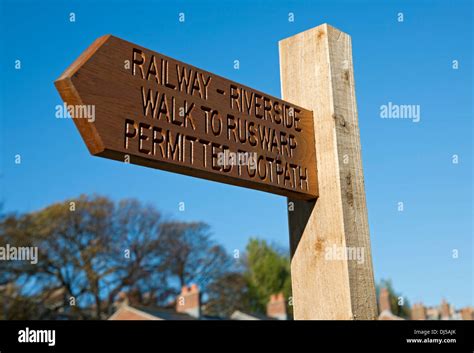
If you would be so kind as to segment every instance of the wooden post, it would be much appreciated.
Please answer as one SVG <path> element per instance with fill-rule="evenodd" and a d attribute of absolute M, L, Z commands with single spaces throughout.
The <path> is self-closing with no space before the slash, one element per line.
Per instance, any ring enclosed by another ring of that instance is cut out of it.
<path fill-rule="evenodd" d="M 324 24 L 283 40 L 279 42 L 282 98 L 313 111 L 316 153 L 318 171 L 319 197 L 315 202 L 302 200 L 288 199 L 294 319 L 376 319 L 377 313 L 362 163 L 353 71 L 351 40 L 350 36 L 328 25 Z"/>

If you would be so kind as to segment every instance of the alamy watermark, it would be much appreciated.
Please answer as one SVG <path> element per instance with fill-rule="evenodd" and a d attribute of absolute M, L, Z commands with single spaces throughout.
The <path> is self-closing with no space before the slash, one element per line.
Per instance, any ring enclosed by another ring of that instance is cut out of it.
<path fill-rule="evenodd" d="M 333 245 L 325 248 L 325 260 L 332 261 L 340 261 L 344 260 L 357 261 L 358 264 L 361 264 L 365 262 L 364 249 L 363 247 L 346 247 L 336 246 L 334 243 Z"/>
<path fill-rule="evenodd" d="M 388 102 L 388 103 L 380 106 L 380 118 L 385 119 L 409 119 L 413 121 L 411 122 L 418 123 L 421 118 L 421 112 L 420 105 L 411 105 L 405 104 L 401 105 L 392 103 L 393 102 Z"/>
<path fill-rule="evenodd" d="M 38 247 L 21 247 L 11 246 L 9 243 L 4 246 L 0 246 L 0 261 L 28 261 L 32 264 L 37 264 L 38 260 Z"/>
<path fill-rule="evenodd" d="M 55 330 L 48 330 L 30 329 L 28 326 L 24 329 L 18 331 L 18 343 L 46 343 L 50 346 L 55 346 Z"/>
<path fill-rule="evenodd" d="M 217 165 L 225 167 L 230 166 L 248 166 L 249 170 L 255 170 L 257 166 L 257 153 L 255 152 L 251 153 L 247 152 L 231 152 L 228 150 L 224 150 L 224 152 L 219 152 L 217 155 Z"/>
<path fill-rule="evenodd" d="M 66 102 L 62 105 L 56 105 L 55 109 L 56 113 L 55 112 L 55 117 L 59 119 L 66 119 L 70 118 L 77 119 L 86 119 L 90 122 L 95 122 L 95 105 L 68 105 Z"/>

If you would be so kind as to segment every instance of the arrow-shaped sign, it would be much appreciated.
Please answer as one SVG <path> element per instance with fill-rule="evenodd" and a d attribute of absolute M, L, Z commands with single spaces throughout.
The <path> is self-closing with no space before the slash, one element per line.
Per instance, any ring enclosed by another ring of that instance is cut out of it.
<path fill-rule="evenodd" d="M 300 107 L 115 37 L 109 35 L 98 38 L 54 83 L 91 154 L 121 161 L 255 189 L 295 198 L 312 199 L 318 196 L 313 120 L 312 113 Z"/>

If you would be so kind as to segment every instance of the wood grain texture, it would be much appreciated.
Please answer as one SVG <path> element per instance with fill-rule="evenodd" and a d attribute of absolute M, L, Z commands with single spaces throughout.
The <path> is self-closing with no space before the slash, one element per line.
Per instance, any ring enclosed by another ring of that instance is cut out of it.
<path fill-rule="evenodd" d="M 269 192 L 285 196 L 308 200 L 317 198 L 318 189 L 312 112 L 295 105 L 126 41 L 107 35 L 96 40 L 58 79 L 55 84 L 61 96 L 68 106 L 94 107 L 95 114 L 93 119 L 82 118 L 76 114 L 73 119 L 91 154 L 120 161 L 124 161 L 145 166 Z M 218 158 L 221 152 L 246 154 L 256 159 L 241 164 L 228 159 L 224 166 Z"/>
<path fill-rule="evenodd" d="M 292 257 L 291 266 L 294 312 L 295 319 L 375 319 L 377 314 L 369 232 L 361 157 L 361 152 L 354 82 L 351 41 L 350 36 L 328 25 L 324 24 L 280 41 L 280 63 L 283 100 L 288 100 L 312 110 L 314 115 L 316 154 L 318 166 L 319 198 L 315 201 L 287 200 L 294 205 L 294 211 L 289 207 L 290 244 Z M 362 262 L 356 256 L 357 250 Z M 346 255 L 340 256 L 343 251 Z"/>

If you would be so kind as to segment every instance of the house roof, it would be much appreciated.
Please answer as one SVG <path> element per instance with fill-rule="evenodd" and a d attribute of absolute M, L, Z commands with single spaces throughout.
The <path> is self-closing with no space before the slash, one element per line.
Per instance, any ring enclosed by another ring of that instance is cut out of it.
<path fill-rule="evenodd" d="M 215 316 L 203 315 L 199 318 L 196 318 L 188 314 L 184 313 L 178 313 L 173 309 L 154 306 L 132 306 L 127 304 L 123 304 L 112 316 L 110 316 L 109 320 L 117 319 L 123 311 L 129 311 L 134 313 L 139 316 L 144 320 L 199 320 L 223 320 L 223 318 Z"/>
<path fill-rule="evenodd" d="M 134 308 L 141 311 L 158 318 L 164 320 L 195 320 L 197 319 L 185 313 L 179 313 L 172 309 L 168 308 L 156 307 L 134 306 Z"/>
<path fill-rule="evenodd" d="M 231 315 L 231 319 L 236 320 L 276 320 L 275 318 L 269 317 L 265 315 L 256 313 L 245 312 L 238 310 L 237 310 Z"/>

